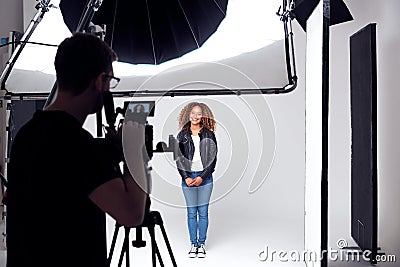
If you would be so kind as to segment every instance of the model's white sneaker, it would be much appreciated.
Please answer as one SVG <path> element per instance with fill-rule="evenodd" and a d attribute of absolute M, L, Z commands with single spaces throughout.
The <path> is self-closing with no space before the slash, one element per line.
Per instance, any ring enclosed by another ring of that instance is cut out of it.
<path fill-rule="evenodd" d="M 198 252 L 198 247 L 196 245 L 192 244 L 190 250 L 188 254 L 189 256 L 189 258 L 195 258 Z"/>
<path fill-rule="evenodd" d="M 197 252 L 197 256 L 200 258 L 205 258 L 206 254 L 206 252 L 204 244 L 202 244 L 198 247 Z"/>

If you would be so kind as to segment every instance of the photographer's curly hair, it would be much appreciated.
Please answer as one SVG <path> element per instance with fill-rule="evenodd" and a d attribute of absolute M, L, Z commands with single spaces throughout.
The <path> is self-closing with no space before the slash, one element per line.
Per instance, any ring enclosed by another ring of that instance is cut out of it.
<path fill-rule="evenodd" d="M 216 123 L 214 117 L 214 116 L 211 110 L 206 104 L 198 102 L 190 102 L 182 109 L 180 113 L 178 118 L 179 124 L 179 129 L 182 130 L 186 130 L 190 129 L 190 113 L 193 108 L 193 107 L 198 106 L 201 108 L 202 112 L 202 118 L 200 123 L 202 127 L 206 128 L 214 132 L 215 132 L 216 127 Z"/>

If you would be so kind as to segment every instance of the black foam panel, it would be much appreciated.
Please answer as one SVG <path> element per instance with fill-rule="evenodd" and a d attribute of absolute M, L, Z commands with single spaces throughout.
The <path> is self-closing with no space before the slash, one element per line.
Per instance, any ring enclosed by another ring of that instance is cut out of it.
<path fill-rule="evenodd" d="M 377 138 L 377 71 L 376 48 L 376 24 L 369 24 L 354 34 L 350 38 L 350 72 L 351 94 L 351 233 L 352 237 L 363 251 L 368 250 L 376 255 L 377 251 Z"/>

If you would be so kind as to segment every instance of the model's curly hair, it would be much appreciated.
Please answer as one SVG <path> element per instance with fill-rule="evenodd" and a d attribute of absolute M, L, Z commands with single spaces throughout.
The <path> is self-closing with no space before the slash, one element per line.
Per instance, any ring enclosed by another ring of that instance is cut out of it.
<path fill-rule="evenodd" d="M 193 108 L 193 107 L 198 106 L 200 107 L 202 111 L 201 126 L 210 130 L 214 132 L 216 128 L 216 123 L 214 117 L 214 116 L 211 110 L 206 104 L 198 102 L 190 102 L 182 109 L 180 113 L 178 118 L 179 124 L 179 129 L 182 130 L 187 130 L 189 129 L 191 124 L 190 121 L 190 113 Z"/>

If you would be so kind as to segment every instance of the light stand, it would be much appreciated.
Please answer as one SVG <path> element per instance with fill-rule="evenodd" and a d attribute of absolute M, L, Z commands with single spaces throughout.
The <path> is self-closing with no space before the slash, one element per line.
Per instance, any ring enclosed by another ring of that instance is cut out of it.
<path fill-rule="evenodd" d="M 7 248 L 7 224 L 6 220 L 7 212 L 7 205 L 6 200 L 7 202 L 6 196 L 7 180 L 0 171 L 0 178 L 1 182 L 0 183 L 1 187 L 1 191 L 3 199 L 2 200 L 3 210 L 1 214 L 1 219 L 3 222 L 3 230 L 1 234 L 2 238 L 2 243 L 4 248 Z"/>
<path fill-rule="evenodd" d="M 20 41 L 20 45 L 15 50 L 3 71 L 0 76 L 1 84 L 1 90 L 6 90 L 5 84 L 13 68 L 13 67 L 24 48 L 26 44 L 29 40 L 35 30 L 44 17 L 45 13 L 49 11 L 49 8 L 53 7 L 49 0 L 41 0 L 35 7 L 38 11 L 37 13 L 31 21 L 23 36 Z"/>
<path fill-rule="evenodd" d="M 49 9 L 54 7 L 50 2 L 50 0 L 41 0 L 36 4 L 35 9 L 39 10 L 31 21 L 22 37 L 19 42 L 21 43 L 17 47 L 13 52 L 4 69 L 1 73 L 0 79 L 1 83 L 1 90 L 6 90 L 5 84 L 17 60 L 34 32 L 38 25 L 42 20 L 44 16 L 49 10 Z M 1 179 L 0 184 L 1 188 L 0 192 L 2 192 L 4 208 L 0 218 L 4 221 L 4 228 L 1 234 L 2 236 L 3 244 L 6 249 L 7 243 L 7 223 L 6 219 L 7 213 L 7 208 L 5 196 L 5 187 L 7 187 L 7 181 L 5 177 L 0 173 L 0 177 Z"/>
<path fill-rule="evenodd" d="M 90 0 L 87 5 L 81 17 L 75 32 L 84 32 L 89 30 L 89 26 L 92 19 L 95 13 L 101 5 L 102 4 L 102 0 Z M 44 106 L 44 108 L 51 104 L 57 90 L 57 82 L 55 82 L 51 91 L 48 97 Z"/>

